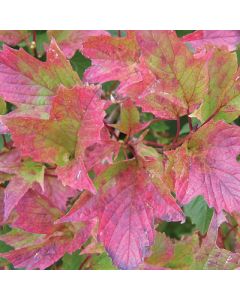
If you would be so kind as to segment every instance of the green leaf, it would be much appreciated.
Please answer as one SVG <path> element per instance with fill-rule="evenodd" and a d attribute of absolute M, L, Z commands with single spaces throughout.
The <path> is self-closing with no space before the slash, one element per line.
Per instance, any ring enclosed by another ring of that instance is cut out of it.
<path fill-rule="evenodd" d="M 183 208 L 186 216 L 190 217 L 193 224 L 195 224 L 197 229 L 199 230 L 201 234 L 206 234 L 208 230 L 210 222 L 212 218 L 213 214 L 213 209 L 209 208 L 207 204 L 202 196 L 198 196 Z"/>
<path fill-rule="evenodd" d="M 71 58 L 70 62 L 74 70 L 75 71 L 76 71 L 81 79 L 83 78 L 83 74 L 86 69 L 91 66 L 91 61 L 84 56 L 78 51 L 76 51 L 76 52 L 72 58 Z"/>
<path fill-rule="evenodd" d="M 82 262 L 85 260 L 86 256 L 87 255 L 79 255 L 79 250 L 73 253 L 74 254 L 70 254 L 66 253 L 63 257 L 62 260 L 63 264 L 62 265 L 62 269 L 67 270 L 78 270 Z"/>
<path fill-rule="evenodd" d="M 99 255 L 93 255 L 90 262 L 91 264 L 91 268 L 93 268 L 95 270 L 114 270 L 118 269 L 113 265 L 111 258 L 105 253 L 103 253 Z"/>

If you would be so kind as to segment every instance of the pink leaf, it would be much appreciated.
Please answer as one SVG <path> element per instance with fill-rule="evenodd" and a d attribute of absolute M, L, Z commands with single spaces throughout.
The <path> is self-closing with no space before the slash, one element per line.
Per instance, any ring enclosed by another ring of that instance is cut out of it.
<path fill-rule="evenodd" d="M 47 61 L 43 62 L 35 58 L 26 52 L 22 48 L 19 50 L 15 50 L 6 46 L 3 49 L 0 53 L 0 79 L 1 83 L 0 90 L 0 96 L 6 101 L 13 103 L 17 105 L 22 104 L 29 104 L 37 106 L 46 105 L 46 106 L 50 104 L 52 98 L 60 84 L 70 88 L 77 84 L 82 84 L 77 74 L 72 69 L 72 67 L 58 47 L 53 39 L 47 53 Z"/>
<path fill-rule="evenodd" d="M 214 207 L 218 213 L 224 210 L 230 213 L 240 209 L 240 166 L 238 160 L 238 156 L 240 153 L 240 128 L 235 125 L 229 125 L 221 121 L 217 122 L 211 122 L 203 126 L 186 141 L 177 151 L 170 154 L 174 160 L 174 168 L 176 175 L 176 181 L 175 186 L 177 199 L 183 204 L 190 202 L 195 196 L 202 195 L 210 207 Z"/>
<path fill-rule="evenodd" d="M 111 35 L 106 31 L 102 30 L 49 30 L 48 32 L 48 36 L 55 39 L 61 49 L 67 57 L 71 58 L 74 54 L 76 50 L 80 50 L 81 51 L 83 47 L 83 43 L 91 36 L 107 36 Z"/>
<path fill-rule="evenodd" d="M 18 176 L 14 176 L 16 177 L 13 177 L 8 185 L 5 189 L 4 194 L 4 218 L 6 221 L 11 212 L 25 194 L 29 189 L 31 186 L 31 184 L 25 180 L 23 179 L 25 178 Z"/>
<path fill-rule="evenodd" d="M 28 38 L 30 34 L 31 33 L 26 30 L 0 30 L 0 41 L 1 41 L 9 45 L 14 46 L 21 42 L 22 41 Z"/>
<path fill-rule="evenodd" d="M 92 224 L 90 223 L 73 232 L 69 231 L 69 235 L 59 234 L 55 236 L 53 235 L 46 239 L 42 242 L 33 246 L 23 247 L 6 253 L 2 253 L 1 256 L 9 260 L 13 264 L 15 268 L 23 268 L 32 270 L 35 269 L 45 269 L 56 262 L 58 260 L 66 253 L 70 253 L 70 254 L 80 248 L 84 242 L 88 239 L 92 228 Z"/>
<path fill-rule="evenodd" d="M 63 186 L 60 180 L 59 180 L 55 177 L 45 175 L 44 182 L 44 189 L 43 191 L 39 184 L 35 184 L 33 187 L 34 191 L 35 190 L 40 194 L 48 198 L 55 207 L 64 212 L 66 210 L 67 206 L 67 201 L 71 198 L 76 196 L 76 190 L 73 189 L 67 186 Z"/>
<path fill-rule="evenodd" d="M 187 35 L 182 38 L 182 41 L 189 43 L 193 46 L 195 50 L 198 50 L 210 44 L 214 45 L 218 47 L 225 46 L 227 46 L 229 51 L 231 51 L 235 50 L 237 46 L 240 42 L 240 31 L 238 30 L 199 30 Z"/>
<path fill-rule="evenodd" d="M 54 232 L 54 221 L 59 218 L 63 214 L 56 207 L 52 205 L 51 201 L 47 198 L 36 193 L 30 190 L 23 196 L 16 207 L 15 212 L 13 216 L 13 220 L 10 219 L 11 225 L 14 227 L 20 228 L 26 231 L 34 233 L 47 234 Z"/>

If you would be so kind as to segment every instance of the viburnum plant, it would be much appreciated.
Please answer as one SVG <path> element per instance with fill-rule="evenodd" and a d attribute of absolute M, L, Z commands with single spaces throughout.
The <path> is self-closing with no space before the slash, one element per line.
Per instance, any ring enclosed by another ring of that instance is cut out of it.
<path fill-rule="evenodd" d="M 240 105 L 240 75 L 237 46 L 240 41 L 240 31 L 203 31 L 191 32 L 182 37 L 182 32 L 164 31 L 0 31 L 0 39 L 4 44 L 0 53 L 0 91 L 1 103 L 0 131 L 2 139 L 0 158 L 0 223 L 1 227 L 0 264 L 1 269 L 116 269 L 236 269 L 240 267 L 240 129 L 239 125 Z"/>

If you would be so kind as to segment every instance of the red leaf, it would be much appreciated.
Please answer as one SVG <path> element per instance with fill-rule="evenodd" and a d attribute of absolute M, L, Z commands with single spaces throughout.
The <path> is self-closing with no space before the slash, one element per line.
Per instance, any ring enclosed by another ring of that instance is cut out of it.
<path fill-rule="evenodd" d="M 111 35 L 106 31 L 102 30 L 50 30 L 48 31 L 48 35 L 51 39 L 53 37 L 56 41 L 61 49 L 67 57 L 71 58 L 74 54 L 76 50 L 82 50 L 83 46 L 83 43 L 91 36 L 107 36 Z"/>
<path fill-rule="evenodd" d="M 92 60 L 92 66 L 87 69 L 84 74 L 84 80 L 90 83 L 101 83 L 113 80 L 119 80 L 120 84 L 117 89 L 117 93 L 127 97 L 131 96 L 133 97 L 138 95 L 156 78 L 147 68 L 143 60 L 140 56 L 140 50 L 137 43 L 134 32 L 128 32 L 127 37 L 114 37 L 108 36 L 90 37 L 83 45 L 83 54 Z"/>

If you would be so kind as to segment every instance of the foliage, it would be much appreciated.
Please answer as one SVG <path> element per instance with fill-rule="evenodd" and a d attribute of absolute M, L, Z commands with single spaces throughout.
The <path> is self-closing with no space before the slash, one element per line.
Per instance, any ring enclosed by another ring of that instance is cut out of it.
<path fill-rule="evenodd" d="M 102 31 L 0 31 L 0 39 L 3 44 L 0 54 L 0 227 L 0 268 L 5 269 L 143 269 L 236 269 L 240 267 L 239 219 L 240 207 L 240 130 L 239 126 L 240 102 L 240 70 L 238 64 L 240 36 L 240 31 Z"/>

